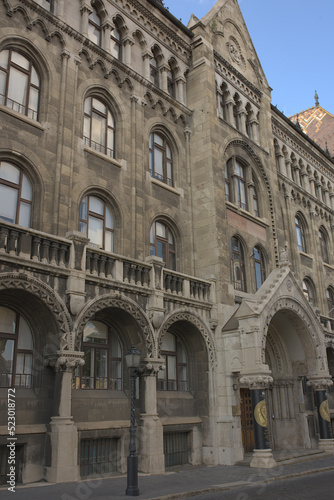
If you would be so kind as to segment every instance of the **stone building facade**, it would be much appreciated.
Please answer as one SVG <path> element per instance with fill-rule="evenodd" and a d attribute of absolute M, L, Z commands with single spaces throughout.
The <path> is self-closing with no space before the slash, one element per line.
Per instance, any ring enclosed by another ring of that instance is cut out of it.
<path fill-rule="evenodd" d="M 172 464 L 232 464 L 253 451 L 252 466 L 275 467 L 272 450 L 318 448 L 334 452 L 330 429 L 334 364 L 334 267 L 333 244 L 334 184 L 333 161 L 323 150 L 271 104 L 271 93 L 236 0 L 220 0 L 201 21 L 192 15 L 187 28 L 157 0 L 1 0 L 0 5 L 0 329 L 1 461 L 8 462 L 8 395 L 15 396 L 17 481 L 66 481 L 125 470 L 129 443 L 130 381 L 123 356 L 132 344 L 142 352 L 136 398 L 137 444 L 140 471 L 157 474 Z"/>

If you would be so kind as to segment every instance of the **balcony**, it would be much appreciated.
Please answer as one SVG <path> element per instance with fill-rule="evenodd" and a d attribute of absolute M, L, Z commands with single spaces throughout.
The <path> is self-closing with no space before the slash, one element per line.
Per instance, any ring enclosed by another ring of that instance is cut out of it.
<path fill-rule="evenodd" d="M 204 308 L 209 310 L 215 301 L 214 294 L 214 286 L 212 282 L 166 269 L 161 259 L 151 256 L 145 261 L 136 260 L 102 250 L 91 245 L 86 237 L 81 233 L 74 231 L 68 234 L 66 238 L 60 238 L 49 234 L 0 221 L 0 263 L 2 271 L 15 270 L 25 270 L 37 273 L 53 275 L 67 279 L 67 288 L 73 292 L 72 282 L 69 286 L 71 276 L 80 277 L 82 284 L 81 293 L 89 283 L 112 290 L 128 291 L 149 297 L 157 292 L 162 293 L 164 301 L 173 302 Z"/>

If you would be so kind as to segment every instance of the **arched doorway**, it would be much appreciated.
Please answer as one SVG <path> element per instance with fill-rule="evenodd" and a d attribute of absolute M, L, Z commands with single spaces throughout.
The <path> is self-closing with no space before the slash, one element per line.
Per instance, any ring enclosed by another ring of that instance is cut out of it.
<path fill-rule="evenodd" d="M 269 324 L 266 338 L 265 351 L 265 362 L 272 372 L 273 382 L 266 391 L 269 437 L 272 450 L 307 448 L 317 447 L 318 437 L 318 426 L 315 408 L 314 393 L 308 382 L 309 376 L 314 376 L 316 368 L 316 354 L 307 325 L 295 311 L 287 309 L 282 309 L 275 313 Z"/>

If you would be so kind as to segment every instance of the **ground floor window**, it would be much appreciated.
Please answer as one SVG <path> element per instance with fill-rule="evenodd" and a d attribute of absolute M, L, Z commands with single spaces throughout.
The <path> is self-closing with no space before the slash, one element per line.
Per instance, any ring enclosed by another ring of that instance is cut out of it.
<path fill-rule="evenodd" d="M 163 437 L 164 445 L 165 467 L 169 467 L 177 465 L 181 465 L 189 463 L 188 450 L 188 432 L 169 432 L 165 433 Z"/>
<path fill-rule="evenodd" d="M 83 477 L 98 474 L 103 474 L 110 473 L 117 470 L 117 438 L 100 438 L 96 439 L 82 439 L 80 445 L 80 475 Z"/>

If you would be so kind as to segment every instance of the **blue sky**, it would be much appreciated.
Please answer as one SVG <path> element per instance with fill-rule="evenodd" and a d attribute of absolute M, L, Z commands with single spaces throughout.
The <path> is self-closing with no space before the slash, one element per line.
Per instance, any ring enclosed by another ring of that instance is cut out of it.
<path fill-rule="evenodd" d="M 316 89 L 319 96 L 319 104 L 329 112 L 334 114 L 334 66 L 333 62 L 334 34 L 333 24 L 334 18 L 334 0 L 239 0 L 239 4 L 251 37 L 269 84 L 272 89 L 272 104 L 276 105 L 287 117 L 314 106 L 314 94 Z M 164 0 L 165 5 L 175 17 L 181 20 L 186 26 L 192 13 L 201 18 L 209 11 L 216 2 L 212 0 Z"/>

